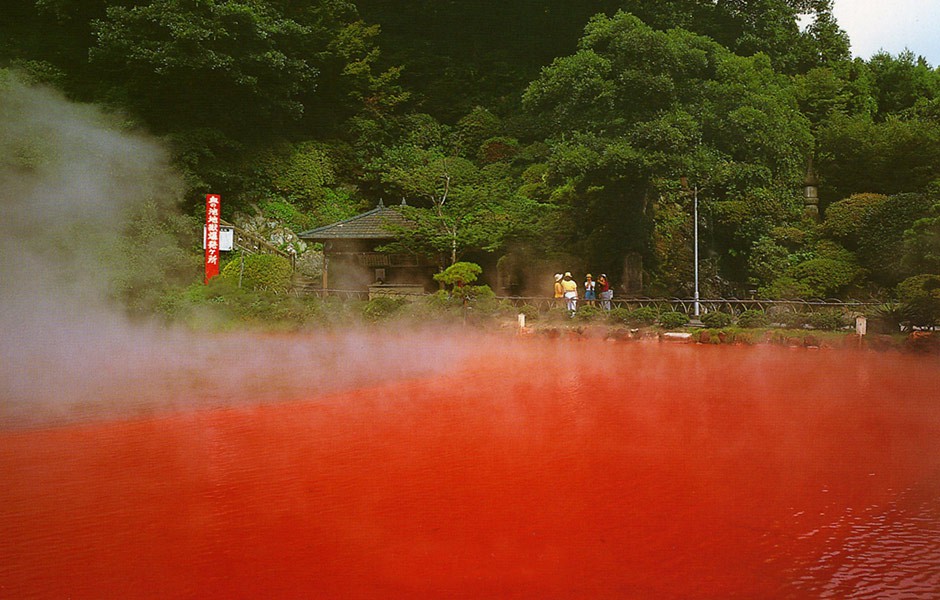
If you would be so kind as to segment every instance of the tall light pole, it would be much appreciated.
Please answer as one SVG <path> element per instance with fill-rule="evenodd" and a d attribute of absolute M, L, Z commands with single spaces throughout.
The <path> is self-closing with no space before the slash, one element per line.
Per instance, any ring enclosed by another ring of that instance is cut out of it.
<path fill-rule="evenodd" d="M 694 305 L 693 318 L 688 325 L 695 326 L 704 326 L 700 319 L 700 303 L 699 280 L 699 228 L 698 205 L 698 188 L 697 183 L 691 190 L 693 197 L 693 220 L 694 256 Z M 683 190 L 688 194 L 689 189 L 687 177 L 681 177 L 680 180 Z"/>
<path fill-rule="evenodd" d="M 693 189 L 694 236 L 694 317 L 697 321 L 700 316 L 700 303 L 699 280 L 699 228 L 698 205 L 698 199 L 697 197 L 698 189 L 697 184 Z"/>

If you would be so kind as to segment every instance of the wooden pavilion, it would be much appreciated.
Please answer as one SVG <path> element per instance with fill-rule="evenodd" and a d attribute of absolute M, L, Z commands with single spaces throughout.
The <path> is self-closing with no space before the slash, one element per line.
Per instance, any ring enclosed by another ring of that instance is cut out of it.
<path fill-rule="evenodd" d="M 438 288 L 432 276 L 438 269 L 437 263 L 429 257 L 408 253 L 393 253 L 381 251 L 377 248 L 396 239 L 395 228 L 410 227 L 410 222 L 398 211 L 387 206 L 380 200 L 376 208 L 342 221 L 300 233 L 299 237 L 307 241 L 323 244 L 324 260 L 322 282 L 322 290 L 369 291 L 371 295 L 417 294 L 428 292 Z"/>

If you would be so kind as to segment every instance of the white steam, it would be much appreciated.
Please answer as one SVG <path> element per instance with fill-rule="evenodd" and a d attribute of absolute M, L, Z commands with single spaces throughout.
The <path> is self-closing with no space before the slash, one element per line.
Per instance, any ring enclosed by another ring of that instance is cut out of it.
<path fill-rule="evenodd" d="M 180 183 L 160 145 L 144 136 L 120 131 L 99 109 L 69 102 L 55 91 L 23 85 L 0 71 L 0 427 L 139 414 L 172 407 L 197 407 L 283 399 L 300 399 L 350 386 L 419 374 L 443 364 L 450 364 L 462 354 L 460 348 L 430 335 L 378 338 L 367 333 L 308 336 L 204 335 L 130 323 L 107 298 L 114 257 L 105 260 L 103 249 L 113 247 L 131 210 L 147 202 L 168 209 L 179 196 Z"/>

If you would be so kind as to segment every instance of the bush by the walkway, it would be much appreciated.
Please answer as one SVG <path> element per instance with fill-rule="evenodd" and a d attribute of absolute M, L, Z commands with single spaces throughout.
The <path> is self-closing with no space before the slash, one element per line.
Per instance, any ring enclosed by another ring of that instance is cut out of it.
<path fill-rule="evenodd" d="M 689 321 L 689 317 L 685 313 L 673 311 L 663 313 L 659 317 L 659 322 L 662 327 L 666 329 L 674 329 L 685 326 Z"/>
<path fill-rule="evenodd" d="M 396 314 L 407 304 L 407 299 L 385 296 L 379 296 L 367 301 L 363 307 L 363 315 L 368 319 L 372 321 L 376 321 L 387 318 Z"/>
<path fill-rule="evenodd" d="M 838 310 L 827 310 L 823 311 L 816 311 L 809 313 L 806 318 L 806 324 L 815 329 L 834 331 L 840 329 L 848 324 L 848 320 L 844 314 Z"/>
<path fill-rule="evenodd" d="M 282 293 L 288 290 L 291 282 L 292 268 L 289 260 L 281 256 L 272 254 L 256 254 L 237 257 L 226 264 L 221 274 L 222 278 L 233 282 L 240 287 L 258 291 L 269 291 L 275 293 Z"/>
<path fill-rule="evenodd" d="M 740 314 L 737 320 L 737 326 L 744 328 L 760 328 L 765 327 L 769 324 L 769 320 L 766 314 L 762 311 L 754 309 L 749 309 Z"/>
<path fill-rule="evenodd" d="M 733 319 L 732 315 L 719 311 L 710 311 L 701 316 L 701 320 L 706 327 L 716 329 L 726 327 L 732 323 Z"/>
<path fill-rule="evenodd" d="M 657 320 L 659 316 L 658 311 L 652 307 L 641 307 L 631 310 L 624 307 L 616 307 L 611 309 L 608 315 L 608 319 L 613 323 L 620 323 L 635 326 L 649 326 L 654 324 Z"/>

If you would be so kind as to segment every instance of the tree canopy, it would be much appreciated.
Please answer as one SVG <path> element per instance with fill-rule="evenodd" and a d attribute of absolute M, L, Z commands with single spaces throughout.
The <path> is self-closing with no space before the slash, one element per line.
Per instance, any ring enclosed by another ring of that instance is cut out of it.
<path fill-rule="evenodd" d="M 610 274 L 616 287 L 631 265 L 642 264 L 645 293 L 688 294 L 691 278 L 692 201 L 700 203 L 703 281 L 708 294 L 890 294 L 901 279 L 936 272 L 937 184 L 940 174 L 940 71 L 912 52 L 852 59 L 847 36 L 832 15 L 832 0 L 616 0 L 422 1 L 405 3 L 382 0 L 25 0 L 12 5 L 0 27 L 0 66 L 35 84 L 55 86 L 74 99 L 104 105 L 130 127 L 162 136 L 188 186 L 181 208 L 196 214 L 201 193 L 223 191 L 229 207 L 299 230 L 345 218 L 382 200 L 408 199 L 402 211 L 415 224 L 396 242 L 399 250 L 438 254 L 443 267 L 467 257 L 477 262 L 514 253 Z M 804 211 L 804 182 L 818 186 L 820 222 Z"/>

